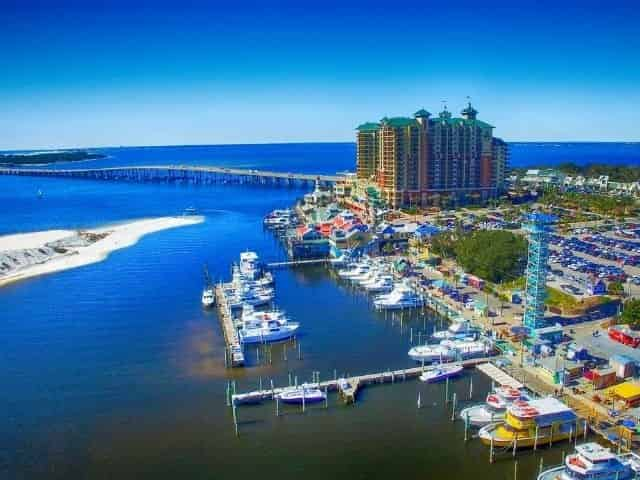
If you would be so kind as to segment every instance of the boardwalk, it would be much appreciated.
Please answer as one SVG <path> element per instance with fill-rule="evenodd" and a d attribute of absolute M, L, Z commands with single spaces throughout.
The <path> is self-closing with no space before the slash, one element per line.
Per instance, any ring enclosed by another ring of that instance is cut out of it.
<path fill-rule="evenodd" d="M 218 310 L 218 317 L 220 321 L 225 340 L 227 346 L 225 350 L 225 362 L 233 367 L 244 365 L 244 355 L 237 331 L 233 323 L 230 309 L 227 303 L 226 294 L 225 296 L 223 285 L 218 285 L 215 289 L 216 303 Z"/>
<path fill-rule="evenodd" d="M 385 371 L 355 376 L 346 379 L 351 386 L 351 390 L 344 392 L 345 401 L 349 403 L 355 400 L 355 396 L 358 389 L 366 385 L 382 383 L 393 383 L 419 377 L 426 367 L 419 366 L 411 368 Z M 281 393 L 290 387 L 278 387 L 231 395 L 232 404 L 235 405 L 258 403 L 264 400 L 274 400 Z M 479 358 L 470 359 L 459 362 L 452 362 L 451 365 L 460 365 L 469 368 L 488 362 L 496 357 Z M 320 389 L 330 391 L 340 391 L 340 383 L 338 379 L 334 379 L 317 383 Z"/>
<path fill-rule="evenodd" d="M 284 186 L 311 186 L 317 182 L 328 187 L 345 177 L 335 175 L 308 174 L 218 167 L 214 166 L 166 165 L 150 165 L 148 166 L 129 166 L 85 169 L 23 168 L 0 168 L 0 175 L 54 177 L 135 182 L 173 182 L 197 184 L 214 184 L 218 183 L 249 184 Z"/>

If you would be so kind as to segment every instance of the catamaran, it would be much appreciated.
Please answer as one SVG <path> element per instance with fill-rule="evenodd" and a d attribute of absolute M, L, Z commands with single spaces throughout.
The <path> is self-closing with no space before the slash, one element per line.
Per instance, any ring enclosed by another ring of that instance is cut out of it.
<path fill-rule="evenodd" d="M 541 480 L 588 480 L 592 479 L 603 480 L 625 480 L 636 479 L 640 470 L 640 457 L 634 453 L 629 453 L 616 455 L 611 450 L 591 441 L 575 447 L 575 453 L 566 456 L 563 465 L 551 468 L 541 473 L 536 479 Z"/>

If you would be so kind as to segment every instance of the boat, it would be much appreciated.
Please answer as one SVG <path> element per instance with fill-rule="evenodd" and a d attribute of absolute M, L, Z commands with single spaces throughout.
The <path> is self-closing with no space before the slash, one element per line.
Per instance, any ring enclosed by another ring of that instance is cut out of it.
<path fill-rule="evenodd" d="M 303 384 L 296 387 L 291 387 L 285 388 L 282 392 L 277 395 L 277 398 L 284 403 L 293 404 L 304 404 L 315 403 L 325 401 L 326 397 L 326 393 L 321 390 L 318 384 Z"/>
<path fill-rule="evenodd" d="M 518 389 L 506 386 L 502 386 L 496 388 L 487 395 L 485 403 L 468 407 L 461 410 L 459 416 L 470 425 L 481 427 L 491 423 L 504 420 L 507 407 L 516 400 L 529 400 L 528 396 Z"/>
<path fill-rule="evenodd" d="M 252 305 L 246 304 L 242 306 L 242 315 L 237 323 L 241 326 L 251 325 L 273 320 L 283 324 L 288 322 L 288 319 L 283 311 L 278 310 L 260 311 L 256 310 Z"/>
<path fill-rule="evenodd" d="M 386 275 L 377 277 L 373 282 L 364 285 L 365 290 L 371 293 L 387 293 L 393 290 L 394 284 L 393 277 L 389 275 Z"/>
<path fill-rule="evenodd" d="M 299 328 L 299 324 L 294 322 L 283 322 L 276 320 L 268 320 L 257 323 L 249 323 L 239 329 L 238 334 L 242 344 L 255 343 L 265 343 L 278 341 L 288 339 L 294 336 Z"/>
<path fill-rule="evenodd" d="M 464 319 L 465 320 L 455 321 L 445 330 L 435 332 L 432 337 L 435 339 L 462 339 L 477 336 L 479 332 L 478 328 L 474 327 L 468 320 Z"/>
<path fill-rule="evenodd" d="M 349 269 L 338 270 L 338 274 L 341 278 L 348 279 L 364 274 L 369 272 L 370 268 L 369 264 L 359 264 L 354 267 Z"/>
<path fill-rule="evenodd" d="M 42 190 L 40 189 L 38 189 L 37 194 L 38 198 L 43 198 L 44 194 Z"/>
<path fill-rule="evenodd" d="M 379 295 L 374 301 L 375 308 L 380 309 L 397 309 L 414 308 L 422 306 L 424 302 L 422 298 L 415 293 L 412 289 L 404 284 L 399 284 L 388 294 Z"/>
<path fill-rule="evenodd" d="M 455 352 L 457 357 L 461 359 L 467 359 L 480 357 L 489 355 L 493 349 L 491 345 L 485 341 L 475 340 L 471 338 L 467 338 L 463 339 L 457 339 L 441 340 L 440 345 L 448 347 Z"/>
<path fill-rule="evenodd" d="M 410 358 L 418 362 L 423 362 L 427 363 L 437 361 L 441 363 L 454 360 L 456 357 L 456 352 L 445 346 L 439 345 L 423 345 L 411 348 L 408 353 Z"/>
<path fill-rule="evenodd" d="M 259 306 L 268 304 L 273 300 L 274 296 L 273 290 L 255 289 L 243 289 L 239 290 L 234 290 L 228 298 L 228 304 L 230 308 L 240 308 L 247 304 L 253 306 Z"/>
<path fill-rule="evenodd" d="M 459 375 L 465 368 L 461 365 L 437 365 L 425 371 L 420 375 L 419 379 L 424 382 L 432 383 L 450 378 Z"/>
<path fill-rule="evenodd" d="M 570 407 L 552 396 L 528 401 L 524 400 L 517 400 L 507 407 L 504 422 L 492 423 L 486 425 L 479 430 L 478 436 L 484 444 L 496 447 L 525 448 L 544 445 L 554 441 L 559 441 L 572 438 L 583 433 L 584 424 Z"/>
<path fill-rule="evenodd" d="M 258 256 L 256 252 L 251 251 L 241 252 L 240 256 L 239 271 L 246 279 L 251 280 L 256 280 L 262 276 L 263 272 L 261 263 Z"/>
<path fill-rule="evenodd" d="M 201 300 L 202 304 L 205 308 L 209 308 L 213 306 L 215 304 L 215 300 L 214 291 L 212 287 L 208 286 L 203 290 Z"/>
<path fill-rule="evenodd" d="M 192 215 L 196 215 L 197 211 L 196 208 L 191 206 L 184 209 L 183 214 L 185 216 Z"/>
<path fill-rule="evenodd" d="M 537 478 L 539 480 L 570 480 L 583 479 L 612 480 L 628 480 L 637 478 L 640 468 L 640 457 L 633 453 L 629 453 L 617 455 L 610 450 L 594 442 L 589 442 L 575 447 L 575 453 L 566 456 L 563 464 L 541 472 Z"/>

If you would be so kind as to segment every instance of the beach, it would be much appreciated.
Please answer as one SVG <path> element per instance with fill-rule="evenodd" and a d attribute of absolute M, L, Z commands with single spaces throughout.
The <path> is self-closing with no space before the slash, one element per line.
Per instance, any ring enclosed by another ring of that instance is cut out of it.
<path fill-rule="evenodd" d="M 0 237 L 0 263 L 3 268 L 0 272 L 0 287 L 16 281 L 78 267 L 102 261 L 113 251 L 132 246 L 143 236 L 164 230 L 198 224 L 204 221 L 203 216 L 181 216 L 179 217 L 163 217 L 137 220 L 98 228 L 77 231 L 73 230 L 54 230 L 7 235 Z"/>

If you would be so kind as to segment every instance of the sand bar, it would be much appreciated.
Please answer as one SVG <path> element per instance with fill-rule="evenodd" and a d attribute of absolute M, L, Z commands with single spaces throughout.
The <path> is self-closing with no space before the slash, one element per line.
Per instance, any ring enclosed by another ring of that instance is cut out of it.
<path fill-rule="evenodd" d="M 0 286 L 23 279 L 73 268 L 102 261 L 107 258 L 110 252 L 134 245 L 144 235 L 168 229 L 197 224 L 205 221 L 203 216 L 181 216 L 179 217 L 163 217 L 139 220 L 93 229 L 79 231 L 69 230 L 55 230 L 7 235 L 0 237 Z"/>

